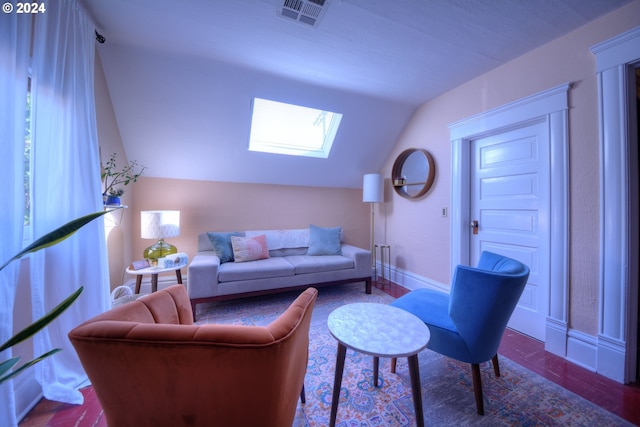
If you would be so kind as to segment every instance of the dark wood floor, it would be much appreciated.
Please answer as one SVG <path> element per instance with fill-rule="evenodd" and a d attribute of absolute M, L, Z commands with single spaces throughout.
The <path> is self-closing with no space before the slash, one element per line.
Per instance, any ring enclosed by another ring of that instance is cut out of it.
<path fill-rule="evenodd" d="M 562 358 L 546 352 L 543 343 L 519 333 L 508 329 L 504 336 L 498 353 L 572 392 L 640 427 L 640 387 L 638 383 L 623 385 L 571 363 Z M 85 426 L 102 427 L 107 425 L 101 416 L 98 404 L 94 403 L 92 408 L 89 402 L 97 402 L 90 387 L 83 390 L 86 403 L 81 407 L 53 402 L 43 399 L 20 424 L 20 427 L 48 427 Z M 394 284 L 374 285 L 395 297 L 398 297 L 408 292 L 405 288 Z"/>
<path fill-rule="evenodd" d="M 543 343 L 514 331 L 507 329 L 500 346 L 499 353 L 549 380 L 636 425 L 640 425 L 640 383 L 636 383 L 624 385 L 569 362 L 562 358 L 545 351 Z"/>
<path fill-rule="evenodd" d="M 498 353 L 551 381 L 634 424 L 640 426 L 640 382 L 624 385 L 614 381 L 569 362 L 563 358 L 552 354 L 544 350 L 544 343 L 512 330 L 507 329 L 503 337 Z M 375 285 L 396 298 L 406 294 L 408 290 L 392 283 L 384 286 Z"/>

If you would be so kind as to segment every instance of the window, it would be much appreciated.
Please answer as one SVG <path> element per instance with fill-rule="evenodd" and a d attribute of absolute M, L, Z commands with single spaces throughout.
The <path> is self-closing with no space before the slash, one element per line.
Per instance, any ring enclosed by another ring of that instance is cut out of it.
<path fill-rule="evenodd" d="M 342 114 L 257 98 L 254 98 L 249 150 L 271 153 L 322 158 L 328 157 L 341 120 Z"/>

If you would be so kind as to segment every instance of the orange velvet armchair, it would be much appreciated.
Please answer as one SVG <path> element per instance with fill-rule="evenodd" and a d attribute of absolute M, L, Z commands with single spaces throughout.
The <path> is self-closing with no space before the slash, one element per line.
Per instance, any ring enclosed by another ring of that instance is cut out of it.
<path fill-rule="evenodd" d="M 175 285 L 113 309 L 95 317 L 70 331 L 69 335 L 102 406 L 109 426 L 222 426 L 227 427 L 272 426 L 292 426 L 307 367 L 310 319 L 317 295 L 317 289 L 309 288 L 300 295 L 281 316 L 267 326 L 220 325 L 216 324 L 194 325 L 190 301 L 183 285 Z"/>

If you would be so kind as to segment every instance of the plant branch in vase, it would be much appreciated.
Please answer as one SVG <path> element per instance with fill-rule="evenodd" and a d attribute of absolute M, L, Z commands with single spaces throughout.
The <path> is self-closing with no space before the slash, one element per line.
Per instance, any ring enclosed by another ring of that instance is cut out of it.
<path fill-rule="evenodd" d="M 146 167 L 134 160 L 130 162 L 121 169 L 118 169 L 117 162 L 117 154 L 113 153 L 107 162 L 102 172 L 101 177 L 104 186 L 103 197 L 105 204 L 110 205 L 120 205 L 120 198 L 125 192 L 123 187 L 137 181 L 140 176 L 142 176 Z"/>

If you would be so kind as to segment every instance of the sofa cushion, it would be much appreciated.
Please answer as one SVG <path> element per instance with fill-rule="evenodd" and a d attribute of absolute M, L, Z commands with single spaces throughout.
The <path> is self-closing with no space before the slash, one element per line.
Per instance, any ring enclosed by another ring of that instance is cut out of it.
<path fill-rule="evenodd" d="M 231 236 L 243 236 L 243 232 L 208 232 L 207 235 L 211 243 L 211 245 L 216 254 L 220 258 L 220 262 L 223 263 L 234 261 L 233 250 L 231 242 Z"/>
<path fill-rule="evenodd" d="M 316 256 L 300 255 L 288 256 L 285 258 L 295 267 L 295 274 L 301 274 L 314 273 L 347 269 L 354 268 L 354 263 L 352 259 L 339 255 Z"/>
<path fill-rule="evenodd" d="M 231 236 L 231 242 L 233 250 L 234 262 L 243 262 L 252 261 L 269 258 L 269 252 L 267 248 L 266 235 L 260 235 L 253 237 L 249 237 Z"/>
<path fill-rule="evenodd" d="M 332 228 L 319 227 L 314 225 L 310 225 L 309 232 L 309 248 L 306 255 L 316 256 L 319 255 L 340 255 L 341 251 L 340 236 L 342 231 L 342 227 L 330 227 Z"/>
<path fill-rule="evenodd" d="M 246 230 L 244 235 L 248 237 L 252 237 L 265 234 L 269 251 L 273 250 L 308 247 L 309 243 L 309 228 L 305 229 L 296 229 L 274 230 Z"/>
<path fill-rule="evenodd" d="M 223 282 L 246 280 L 288 276 L 293 276 L 295 272 L 294 266 L 283 257 L 271 257 L 271 258 L 242 263 L 229 263 L 221 264 L 219 268 L 218 281 Z"/>
<path fill-rule="evenodd" d="M 308 250 L 308 247 L 304 246 L 306 247 L 294 248 L 286 248 L 273 250 L 269 250 L 270 256 L 283 256 L 302 255 L 306 255 Z"/>

